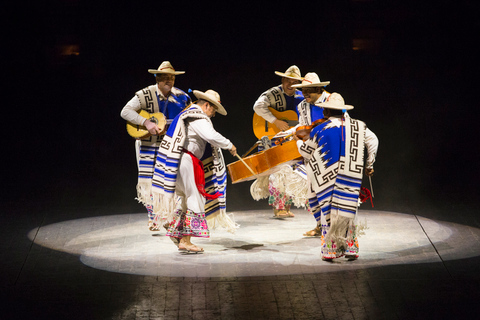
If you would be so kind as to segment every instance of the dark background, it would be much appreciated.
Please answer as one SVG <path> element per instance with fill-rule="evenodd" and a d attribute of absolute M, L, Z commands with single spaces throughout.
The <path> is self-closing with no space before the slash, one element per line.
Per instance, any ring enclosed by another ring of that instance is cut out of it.
<path fill-rule="evenodd" d="M 155 82 L 146 69 L 155 68 L 166 59 L 177 69 L 187 73 L 177 77 L 175 85 L 181 89 L 217 90 L 229 115 L 214 117 L 215 128 L 233 141 L 242 155 L 256 140 L 251 125 L 254 102 L 262 92 L 281 82 L 273 71 L 283 71 L 295 63 L 303 73 L 316 72 L 322 80 L 331 80 L 328 91 L 341 93 L 347 103 L 356 106 L 350 116 L 363 120 L 378 136 L 380 143 L 373 181 L 375 209 L 405 212 L 420 208 L 425 216 L 433 215 L 448 220 L 466 206 L 475 206 L 479 173 L 478 164 L 477 84 L 478 10 L 473 1 L 400 2 L 391 1 L 241 2 L 204 2 L 195 1 L 118 3 L 110 1 L 95 4 L 87 1 L 59 0 L 28 6 L 5 8 L 4 75 L 3 95 L 8 98 L 3 108 L 2 202 L 15 205 L 38 204 L 59 208 L 105 208 L 101 214 L 144 212 L 135 199 L 136 170 L 133 139 L 127 135 L 120 111 L 137 90 Z M 228 186 L 226 207 L 229 211 L 256 208 L 269 208 L 265 201 L 255 202 L 249 194 L 250 181 Z M 227 164 L 237 160 L 226 151 L 225 157 Z M 477 217 L 467 222 L 479 226 Z"/>
<path fill-rule="evenodd" d="M 281 83 L 274 71 L 284 71 L 292 64 L 298 65 L 303 75 L 312 71 L 331 83 L 326 89 L 343 94 L 346 103 L 356 106 L 349 114 L 364 121 L 379 136 L 380 144 L 373 180 L 375 210 L 395 211 L 480 228 L 477 205 L 478 185 L 478 71 L 479 11 L 475 1 L 287 1 L 263 2 L 137 1 L 127 4 L 117 1 L 56 0 L 47 1 L 4 3 L 0 11 L 2 38 L 2 141 L 0 241 L 0 302 L 3 317 L 55 319 L 60 317 L 78 319 L 90 314 L 100 317 L 113 314 L 138 300 L 136 287 L 167 281 L 168 287 L 179 288 L 188 285 L 189 279 L 158 279 L 99 271 L 82 265 L 78 256 L 37 246 L 25 235 L 51 223 L 97 216 L 146 212 L 135 200 L 136 169 L 133 139 L 128 136 L 120 111 L 136 91 L 155 82 L 148 70 L 169 59 L 177 70 L 185 70 L 186 74 L 177 77 L 176 86 L 182 89 L 217 90 L 229 115 L 214 117 L 214 128 L 232 140 L 242 154 L 256 141 L 251 127 L 253 103 L 264 90 Z M 456 260 L 443 261 L 444 242 L 431 244 L 439 248 L 441 262 L 408 264 L 375 268 L 355 274 L 360 284 L 385 289 L 385 296 L 365 299 L 374 307 L 403 318 L 473 318 L 478 315 L 478 275 L 480 257 L 462 258 L 471 255 L 472 232 L 455 237 L 465 245 L 465 253 L 460 249 Z M 271 210 L 266 200 L 255 202 L 249 194 L 250 182 L 227 186 L 227 207 L 229 211 L 256 209 Z M 351 270 L 339 271 L 333 275 L 314 275 L 323 285 L 334 279 L 352 280 Z M 285 287 L 285 278 L 265 277 L 265 282 L 278 282 Z M 237 281 L 242 289 L 249 282 L 259 281 L 258 277 Z M 227 164 L 238 160 L 224 152 Z M 405 234 L 398 230 L 391 230 L 394 236 Z M 286 282 L 301 281 L 294 277 Z M 367 203 L 361 209 L 372 209 Z M 312 283 L 307 276 L 303 283 Z"/>

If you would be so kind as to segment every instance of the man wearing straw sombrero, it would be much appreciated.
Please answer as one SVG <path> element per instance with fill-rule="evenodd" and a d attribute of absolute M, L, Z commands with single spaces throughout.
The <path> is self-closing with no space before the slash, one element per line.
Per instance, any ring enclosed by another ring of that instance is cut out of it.
<path fill-rule="evenodd" d="M 158 127 L 156 123 L 145 118 L 138 113 L 142 110 L 146 110 L 149 113 L 163 113 L 166 119 L 167 127 L 178 114 L 186 107 L 191 104 L 191 99 L 186 93 L 174 86 L 176 75 L 180 75 L 186 73 L 183 71 L 176 71 L 169 61 L 163 61 L 157 69 L 148 69 L 148 72 L 154 75 L 157 83 L 136 92 L 134 97 L 124 106 L 121 112 L 121 117 L 132 124 L 146 127 L 151 135 L 142 139 L 137 139 L 135 144 L 136 150 L 138 171 L 137 192 L 137 200 L 146 206 L 148 213 L 148 228 L 152 231 L 158 231 L 161 226 L 154 219 L 153 208 L 147 203 L 151 196 L 151 182 L 155 163 L 155 159 L 158 148 L 163 138 L 164 132 Z"/>
<path fill-rule="evenodd" d="M 281 84 L 271 88 L 261 94 L 254 104 L 253 108 L 256 113 L 267 121 L 273 124 L 283 131 L 287 130 L 290 128 L 287 122 L 276 118 L 268 108 L 272 108 L 278 111 L 282 111 L 291 110 L 296 111 L 296 107 L 304 98 L 301 91 L 295 89 L 292 85 L 300 84 L 303 78 L 301 76 L 300 70 L 296 65 L 292 65 L 284 72 L 275 71 L 275 74 L 281 77 Z"/>
<path fill-rule="evenodd" d="M 312 124 L 312 117 L 318 119 L 323 117 L 323 114 L 312 114 L 320 110 L 322 108 L 314 107 L 316 103 L 321 103 L 325 101 L 329 97 L 330 93 L 325 90 L 325 87 L 330 84 L 330 81 L 321 81 L 317 73 L 313 72 L 309 72 L 304 77 L 301 84 L 291 85 L 295 88 L 301 90 L 304 97 L 303 101 L 297 105 L 297 111 L 299 115 L 299 121 L 298 126 L 304 126 Z"/>
<path fill-rule="evenodd" d="M 167 234 L 178 247 L 180 251 L 191 253 L 203 253 L 203 248 L 197 246 L 190 241 L 192 237 L 208 238 L 210 233 L 209 228 L 220 226 L 232 232 L 237 228 L 232 216 L 226 214 L 226 189 L 227 179 L 224 160 L 221 149 L 228 150 L 232 155 L 236 156 L 236 148 L 231 141 L 216 131 L 210 118 L 217 114 L 226 115 L 227 113 L 220 100 L 220 96 L 214 89 L 203 92 L 194 89 L 193 94 L 198 98 L 197 102 L 179 114 L 172 122 L 159 148 L 152 185 L 152 199 L 156 220 L 169 222 Z"/>
<path fill-rule="evenodd" d="M 299 116 L 299 121 L 298 125 L 290 129 L 296 140 L 298 139 L 296 129 L 301 127 L 310 126 L 318 119 L 323 119 L 323 109 L 314 105 L 323 102 L 329 97 L 330 93 L 325 90 L 325 87 L 330 84 L 330 81 L 321 81 L 316 72 L 309 72 L 304 77 L 301 84 L 292 85 L 292 87 L 296 88 L 302 91 L 305 99 L 297 105 L 297 112 Z M 286 189 L 289 193 L 293 193 L 296 195 L 293 199 L 294 203 L 297 207 L 303 205 L 310 209 L 306 203 L 308 202 L 307 195 L 309 190 L 306 182 L 307 178 L 305 169 L 305 165 L 302 163 L 295 167 L 294 171 L 295 175 L 290 176 L 286 185 Z M 320 236 L 317 227 L 304 233 L 303 236 L 310 237 Z M 294 189 L 294 192 L 289 191 Z"/>
<path fill-rule="evenodd" d="M 290 110 L 297 112 L 296 106 L 304 99 L 301 91 L 295 89 L 293 85 L 301 83 L 302 79 L 300 70 L 296 65 L 292 65 L 284 72 L 275 71 L 275 74 L 281 77 L 281 85 L 273 87 L 262 93 L 253 106 L 255 113 L 282 131 L 287 131 L 290 127 L 287 122 L 277 118 L 268 108 L 271 108 L 280 112 Z M 275 217 L 283 218 L 284 217 L 292 217 L 295 215 L 290 212 L 292 201 L 291 196 L 287 195 L 284 190 L 284 180 L 280 174 L 263 177 L 256 180 L 251 187 L 251 195 L 256 200 L 268 197 L 268 202 L 273 208 Z"/>
<path fill-rule="evenodd" d="M 346 105 L 342 96 L 337 93 L 332 93 L 325 102 L 315 104 L 323 108 L 324 117 L 328 119 L 314 128 L 310 133 L 310 138 L 303 142 L 298 141 L 299 151 L 304 158 L 311 193 L 309 197 L 309 203 L 312 215 L 316 218 L 318 231 L 321 235 L 321 254 L 323 260 L 332 260 L 344 256 L 349 259 L 358 259 L 358 236 L 363 233 L 364 226 L 359 224 L 357 215 L 364 164 L 364 149 L 367 149 L 365 174 L 369 176 L 373 175 L 373 166 L 378 148 L 378 139 L 374 133 L 366 127 L 364 122 L 352 118 L 345 112 L 354 108 L 350 105 Z"/>

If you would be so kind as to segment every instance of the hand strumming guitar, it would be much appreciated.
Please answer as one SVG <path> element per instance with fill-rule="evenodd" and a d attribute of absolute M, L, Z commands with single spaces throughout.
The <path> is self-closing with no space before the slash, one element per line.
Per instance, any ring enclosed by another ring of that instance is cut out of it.
<path fill-rule="evenodd" d="M 161 133 L 161 131 L 157 125 L 153 122 L 147 119 L 144 123 L 144 125 L 147 129 L 151 135 L 157 135 Z"/>
<path fill-rule="evenodd" d="M 290 128 L 287 122 L 286 122 L 282 120 L 276 119 L 278 120 L 275 120 L 273 124 L 279 129 L 282 131 L 285 131 L 289 129 Z"/>

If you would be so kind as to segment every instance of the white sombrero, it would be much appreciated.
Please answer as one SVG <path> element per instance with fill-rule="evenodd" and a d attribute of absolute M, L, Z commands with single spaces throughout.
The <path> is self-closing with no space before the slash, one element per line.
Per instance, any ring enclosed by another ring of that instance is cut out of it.
<path fill-rule="evenodd" d="M 184 71 L 175 71 L 175 70 L 169 61 L 165 61 L 157 68 L 159 69 L 148 69 L 148 72 L 154 74 L 169 74 L 178 75 L 183 74 L 186 72 Z"/>
<path fill-rule="evenodd" d="M 292 87 L 298 88 L 315 87 L 322 87 L 326 86 L 330 84 L 330 81 L 327 81 L 321 82 L 318 75 L 316 73 L 312 72 L 306 74 L 301 84 L 292 85 Z"/>
<path fill-rule="evenodd" d="M 314 105 L 321 107 L 329 109 L 342 110 L 350 110 L 354 108 L 354 106 L 350 105 L 346 105 L 343 98 L 340 94 L 336 93 L 332 93 L 327 99 L 325 102 L 316 104 Z"/>
<path fill-rule="evenodd" d="M 222 115 L 226 116 L 227 112 L 221 103 L 220 96 L 216 91 L 210 89 L 205 92 L 202 92 L 197 90 L 193 90 L 193 94 L 199 99 L 207 100 L 208 101 L 212 103 L 218 108 L 217 112 Z"/>
<path fill-rule="evenodd" d="M 293 79 L 298 80 L 302 80 L 300 70 L 296 65 L 292 65 L 284 73 L 277 71 L 275 71 L 275 74 L 279 76 Z"/>

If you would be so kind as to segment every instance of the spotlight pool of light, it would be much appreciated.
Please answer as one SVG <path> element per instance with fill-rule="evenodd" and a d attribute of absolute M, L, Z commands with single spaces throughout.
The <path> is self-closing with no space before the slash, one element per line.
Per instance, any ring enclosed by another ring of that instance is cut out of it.
<path fill-rule="evenodd" d="M 273 219 L 270 211 L 241 211 L 233 213 L 240 227 L 234 235 L 221 229 L 212 231 L 210 239 L 193 239 L 193 242 L 205 249 L 205 254 L 188 255 L 180 253 L 170 239 L 165 236 L 165 229 L 155 233 L 147 230 L 147 214 L 131 214 L 100 216 L 61 222 L 39 227 L 29 232 L 28 236 L 35 244 L 79 256 L 82 263 L 93 268 L 112 272 L 141 275 L 175 277 L 233 277 L 305 274 L 351 270 L 410 263 L 430 263 L 467 258 L 480 255 L 480 243 L 476 241 L 466 244 L 468 238 L 480 239 L 480 229 L 448 222 L 436 221 L 412 215 L 385 211 L 359 210 L 360 221 L 366 220 L 368 228 L 365 235 L 359 238 L 360 248 L 360 258 L 353 262 L 343 258 L 337 259 L 332 263 L 320 260 L 320 238 L 306 238 L 301 235 L 315 226 L 314 218 L 303 210 L 294 210 L 295 218 Z"/>

